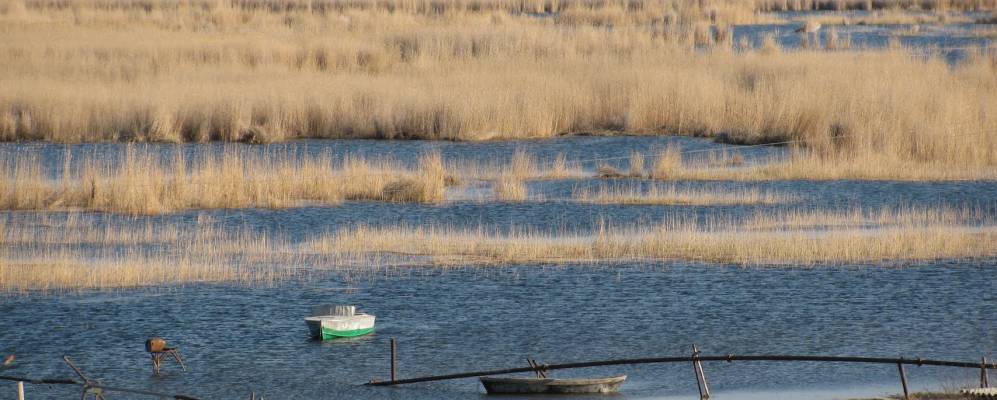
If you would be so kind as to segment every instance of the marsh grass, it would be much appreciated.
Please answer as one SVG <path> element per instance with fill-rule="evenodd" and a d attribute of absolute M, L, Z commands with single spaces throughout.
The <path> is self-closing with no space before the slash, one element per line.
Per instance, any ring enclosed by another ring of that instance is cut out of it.
<path fill-rule="evenodd" d="M 468 227 L 350 226 L 331 232 L 306 236 L 298 241 L 245 228 L 221 225 L 207 217 L 191 223 L 154 222 L 144 217 L 99 218 L 91 214 L 11 214 L 0 220 L 0 292 L 66 291 L 151 286 L 166 287 L 198 283 L 231 282 L 264 286 L 326 270 L 349 271 L 360 274 L 383 270 L 386 266 L 427 265 L 439 266 L 529 264 L 575 264 L 636 261 L 649 262 L 688 260 L 745 265 L 792 265 L 861 264 L 886 265 L 905 261 L 956 258 L 997 257 L 995 221 L 979 211 L 968 209 L 887 209 L 833 211 L 776 211 L 752 214 L 744 218 L 712 217 L 705 220 L 672 217 L 659 223 L 616 226 L 608 221 L 590 231 L 543 231 L 522 227 Z"/>
<path fill-rule="evenodd" d="M 887 156 L 863 153 L 853 154 L 822 153 L 815 151 L 797 149 L 789 151 L 787 155 L 775 158 L 747 161 L 738 153 L 736 148 L 694 154 L 684 158 L 681 148 L 677 146 L 669 146 L 654 157 L 649 177 L 656 180 L 697 180 L 762 181 L 785 180 L 887 180 L 922 181 L 997 180 L 997 169 L 979 166 L 958 165 L 942 161 L 932 162 L 924 161 L 920 162 Z M 990 151 L 977 149 L 984 152 Z"/>
<path fill-rule="evenodd" d="M 578 164 L 567 162 L 563 154 L 545 162 L 522 150 L 516 151 L 509 162 L 456 160 L 445 162 L 439 153 L 422 154 L 414 166 L 387 159 L 369 159 L 348 155 L 335 158 L 327 153 L 312 155 L 295 149 L 255 151 L 230 147 L 219 152 L 204 150 L 185 153 L 181 150 L 159 151 L 138 145 L 125 147 L 122 151 L 101 156 L 65 153 L 59 162 L 63 168 L 51 168 L 38 154 L 24 153 L 0 158 L 0 208 L 11 210 L 84 210 L 134 214 L 158 214 L 190 209 L 255 208 L 284 208 L 312 204 L 335 205 L 343 201 L 368 201 L 440 203 L 445 200 L 446 187 L 474 181 L 495 181 L 494 185 L 507 188 L 505 200 L 524 200 L 525 182 L 535 180 L 578 179 L 591 177 Z"/>
<path fill-rule="evenodd" d="M 242 270 L 229 264 L 213 264 L 181 258 L 177 259 L 159 256 L 155 257 L 128 255 L 102 260 L 81 259 L 68 255 L 13 261 L 0 259 L 0 292 L 14 293 L 43 292 L 60 292 L 90 289 L 101 290 L 154 286 L 172 286 L 199 283 L 240 282 L 250 284 L 261 284 L 285 278 L 259 270 Z"/>
<path fill-rule="evenodd" d="M 78 167 L 70 167 L 70 155 L 63 156 L 65 166 L 59 177 L 52 177 L 43 172 L 41 161 L 35 154 L 0 160 L 4 168 L 0 176 L 0 207 L 12 210 L 45 210 L 78 209 L 136 214 L 156 214 L 188 209 L 241 208 L 251 207 L 280 208 L 293 206 L 304 202 L 335 204 L 344 200 L 364 200 L 435 203 L 442 200 L 444 184 L 442 160 L 437 153 L 423 156 L 416 168 L 409 168 L 387 161 L 371 161 L 360 158 L 349 158 L 335 162 L 329 154 L 314 156 L 275 152 L 263 154 L 230 149 L 218 154 L 203 152 L 190 159 L 180 151 L 174 152 L 172 159 L 165 160 L 156 152 L 127 147 L 119 160 L 103 160 L 87 156 Z"/>
<path fill-rule="evenodd" d="M 729 25 L 758 18 L 757 9 L 769 9 L 765 2 L 688 1 L 524 3 L 498 0 L 481 4 L 458 1 L 437 5 L 424 2 L 292 2 L 279 7 L 260 1 L 211 4 L 199 2 L 77 2 L 72 7 L 60 2 L 28 1 L 1 16 L 0 49 L 0 135 L 1 140 L 100 141 L 240 141 L 263 143 L 298 138 L 407 138 L 469 140 L 545 138 L 582 133 L 635 134 L 683 134 L 723 138 L 736 144 L 796 140 L 799 146 L 834 155 L 860 155 L 934 167 L 992 169 L 997 165 L 996 96 L 997 77 L 991 57 L 973 58 L 952 68 L 939 58 L 914 57 L 904 50 L 845 52 L 780 51 L 771 40 L 757 51 L 730 52 L 724 31 Z M 529 12 L 551 12 L 556 18 L 535 18 Z M 699 40 L 714 48 L 691 51 Z M 972 8 L 968 3 L 950 3 L 949 9 Z M 964 132 L 983 132 L 974 136 L 953 138 Z"/>
<path fill-rule="evenodd" d="M 658 186 L 653 186 L 645 190 L 635 186 L 621 187 L 612 187 L 602 186 L 596 192 L 586 189 L 575 191 L 573 198 L 579 202 L 599 204 L 661 205 L 742 205 L 751 204 L 766 205 L 790 203 L 798 200 L 793 196 L 766 191 L 746 189 L 738 190 L 680 189 L 673 186 L 662 188 Z"/>
<path fill-rule="evenodd" d="M 501 232 L 492 228 L 402 227 L 359 227 L 347 228 L 311 241 L 304 248 L 317 253 L 385 253 L 398 255 L 431 257 L 433 262 L 445 265 L 478 264 L 607 262 L 633 260 L 689 260 L 747 265 L 806 265 L 852 263 L 873 263 L 950 258 L 994 257 L 997 251 L 991 243 L 997 236 L 995 225 L 967 226 L 931 222 L 899 211 L 891 224 L 881 226 L 807 230 L 785 229 L 741 229 L 735 220 L 714 220 L 704 225 L 692 220 L 673 220 L 650 226 L 605 227 L 590 233 L 545 232 L 516 228 Z M 834 214 L 827 214 L 821 222 L 828 226 L 837 225 Z M 787 224 L 777 215 L 769 215 L 769 225 Z"/>
<path fill-rule="evenodd" d="M 500 201 L 507 202 L 518 202 L 526 200 L 528 196 L 528 191 L 524 182 L 514 176 L 509 176 L 500 179 L 493 184 L 493 190 L 495 198 Z"/>

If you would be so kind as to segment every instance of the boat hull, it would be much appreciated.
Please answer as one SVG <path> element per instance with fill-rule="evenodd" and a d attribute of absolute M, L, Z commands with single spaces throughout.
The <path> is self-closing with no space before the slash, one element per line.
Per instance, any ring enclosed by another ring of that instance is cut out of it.
<path fill-rule="evenodd" d="M 616 393 L 627 377 L 623 375 L 614 377 L 590 379 L 569 379 L 535 378 L 485 377 L 479 378 L 488 394 L 599 394 Z"/>
<path fill-rule="evenodd" d="M 309 317 L 305 319 L 309 328 L 310 334 L 314 337 L 326 340 L 337 338 L 354 337 L 369 334 L 374 331 L 375 317 L 367 314 L 359 314 L 350 316 L 321 316 Z"/>

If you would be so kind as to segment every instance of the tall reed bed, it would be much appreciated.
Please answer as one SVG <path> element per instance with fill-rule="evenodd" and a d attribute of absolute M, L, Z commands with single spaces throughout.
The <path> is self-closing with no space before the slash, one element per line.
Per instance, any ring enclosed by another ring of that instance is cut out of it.
<path fill-rule="evenodd" d="M 332 138 L 410 138 L 463 140 L 542 138 L 579 133 L 700 135 L 742 144 L 791 140 L 822 153 L 930 165 L 930 169 L 993 168 L 997 162 L 997 88 L 997 62 L 985 52 L 954 68 L 939 59 L 920 59 L 902 50 L 835 52 L 753 50 L 731 53 L 726 25 L 757 17 L 757 2 L 659 0 L 648 2 L 521 2 L 464 0 L 449 2 L 164 2 L 83 2 L 29 1 L 0 14 L 0 140 L 102 141 L 242 141 L 256 143 L 307 137 Z"/>

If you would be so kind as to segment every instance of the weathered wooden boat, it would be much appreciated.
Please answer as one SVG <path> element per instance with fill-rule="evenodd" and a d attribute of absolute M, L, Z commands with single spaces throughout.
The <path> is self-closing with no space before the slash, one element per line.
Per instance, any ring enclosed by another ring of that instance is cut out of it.
<path fill-rule="evenodd" d="M 309 316 L 304 319 L 312 336 L 324 340 L 338 338 L 362 336 L 373 332 L 375 323 L 375 316 L 356 312 L 355 306 L 342 306 L 325 305 L 314 308 Z"/>
<path fill-rule="evenodd" d="M 625 380 L 627 375 L 622 375 L 607 378 L 573 379 L 537 378 L 503 377 L 480 377 L 481 382 L 489 394 L 599 394 L 616 393 Z"/>

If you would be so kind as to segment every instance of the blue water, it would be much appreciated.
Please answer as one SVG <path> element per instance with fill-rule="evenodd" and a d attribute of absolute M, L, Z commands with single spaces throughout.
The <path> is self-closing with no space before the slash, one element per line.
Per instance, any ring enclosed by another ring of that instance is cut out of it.
<path fill-rule="evenodd" d="M 527 355 L 547 363 L 688 354 L 694 342 L 707 354 L 779 353 L 924 357 L 974 360 L 997 351 L 997 334 L 992 317 L 997 261 L 988 262 L 920 264 L 899 268 L 868 266 L 824 268 L 748 268 L 680 263 L 594 267 L 513 266 L 495 269 L 436 270 L 419 268 L 383 271 L 359 280 L 330 275 L 307 282 L 289 282 L 276 287 L 205 286 L 78 295 L 35 296 L 7 299 L 0 306 L 4 327 L 0 334 L 3 349 L 19 351 L 18 368 L 8 373 L 42 376 L 68 376 L 59 358 L 70 354 L 87 373 L 114 383 L 221 399 L 246 399 L 252 391 L 270 398 L 407 398 L 427 399 L 479 397 L 483 391 L 474 379 L 411 385 L 403 388 L 369 388 L 357 384 L 389 376 L 389 337 L 399 342 L 399 370 L 402 377 L 525 365 Z M 707 363 L 704 367 L 713 390 L 734 399 L 741 393 L 805 389 L 872 394 L 899 390 L 895 367 L 805 363 L 735 363 Z M 689 364 L 555 371 L 556 376 L 626 374 L 630 377 L 622 392 L 625 399 L 693 395 L 696 390 Z M 302 318 L 311 304 L 356 303 L 379 318 L 377 333 L 357 339 L 322 343 L 309 339 Z M 142 346 L 145 337 L 161 335 L 180 348 L 191 368 L 186 373 L 167 362 L 164 375 L 154 378 Z M 908 372 L 915 387 L 971 383 L 979 371 L 912 366 Z M 29 393 L 60 394 L 59 389 L 29 386 Z"/>
<path fill-rule="evenodd" d="M 843 25 L 822 27 L 816 34 L 812 34 L 808 40 L 820 40 L 822 46 L 828 43 L 830 30 L 835 30 L 841 40 L 849 39 L 852 48 L 840 51 L 848 51 L 885 48 L 889 46 L 891 39 L 896 39 L 900 45 L 915 55 L 939 57 L 953 64 L 965 59 L 967 54 L 982 49 L 986 49 L 994 43 L 994 26 L 983 24 L 958 24 L 936 25 L 927 24 L 917 26 L 917 32 L 911 32 L 913 25 Z M 761 47 L 765 37 L 771 35 L 780 47 L 793 50 L 802 46 L 804 36 L 794 31 L 802 26 L 809 14 L 790 15 L 786 17 L 800 21 L 795 23 L 747 25 L 734 26 L 733 31 L 733 40 L 735 44 L 740 43 L 743 37 L 754 48 Z"/>
<path fill-rule="evenodd" d="M 111 384 L 189 394 L 212 399 L 247 399 L 253 391 L 272 399 L 357 398 L 362 399 L 459 399 L 483 397 L 482 387 L 472 379 L 390 388 L 362 387 L 361 382 L 388 378 L 388 338 L 398 338 L 401 377 L 484 369 L 524 366 L 527 355 L 546 363 L 688 354 L 694 342 L 707 354 L 771 353 L 924 357 L 967 360 L 997 356 L 997 325 L 992 316 L 997 300 L 997 259 L 805 267 L 737 266 L 675 262 L 559 266 L 513 265 L 443 270 L 427 266 L 344 272 L 319 272 L 272 286 L 225 284 L 68 294 L 40 294 L 0 297 L 0 353 L 17 352 L 16 369 L 3 373 L 41 377 L 72 377 L 60 356 L 71 355 L 86 372 Z M 997 182 L 869 182 L 863 181 L 679 182 L 674 185 L 703 188 L 758 188 L 796 196 L 799 200 L 779 206 L 645 206 L 585 205 L 567 201 L 573 191 L 586 187 L 667 184 L 636 181 L 584 179 L 530 183 L 530 193 L 548 201 L 516 203 L 452 201 L 437 205 L 360 202 L 284 209 L 198 210 L 138 219 L 110 214 L 90 214 L 96 224 L 173 223 L 188 227 L 206 214 L 223 227 L 242 227 L 281 235 L 293 241 L 356 224 L 378 225 L 523 226 L 584 231 L 606 221 L 618 226 L 656 221 L 675 216 L 739 216 L 775 208 L 840 209 L 921 206 L 977 207 L 987 216 L 997 216 Z M 168 159 L 175 150 L 191 154 L 235 148 L 262 153 L 283 151 L 393 158 L 409 164 L 427 151 L 439 151 L 446 160 L 503 160 L 519 148 L 545 160 L 564 154 L 568 160 L 615 158 L 582 163 L 590 171 L 599 161 L 627 165 L 620 157 L 636 150 L 650 155 L 672 143 L 689 150 L 720 149 L 742 152 L 748 161 L 784 155 L 785 149 L 774 147 L 733 148 L 694 138 L 616 137 L 577 137 L 543 141 L 464 143 L 409 141 L 305 141 L 269 146 L 222 145 L 147 145 Z M 705 369 L 714 393 L 723 398 L 837 398 L 900 391 L 895 367 L 798 363 L 737 363 L 707 363 Z M 618 367 L 554 372 L 557 377 L 628 374 L 621 396 L 625 398 L 689 398 L 697 392 L 690 365 Z M 377 334 L 352 340 L 320 343 L 309 339 L 302 318 L 310 307 L 322 303 L 353 303 L 378 317 Z M 44 158 L 53 176 L 61 169 L 63 153 L 70 150 L 77 163 L 85 154 L 115 160 L 125 148 L 119 144 L 58 145 L 29 143 L 0 145 L 0 159 L 29 151 Z M 908 370 L 913 387 L 935 389 L 970 384 L 979 376 L 976 370 L 915 367 Z M 180 347 L 191 369 L 184 373 L 167 361 L 163 376 L 154 377 L 142 342 L 155 334 Z M 64 388 L 28 385 L 29 398 L 67 398 L 74 395 Z M 39 213 L 7 212 L 4 223 L 16 225 L 37 220 Z M 12 395 L 12 386 L 0 383 L 0 399 Z"/>

